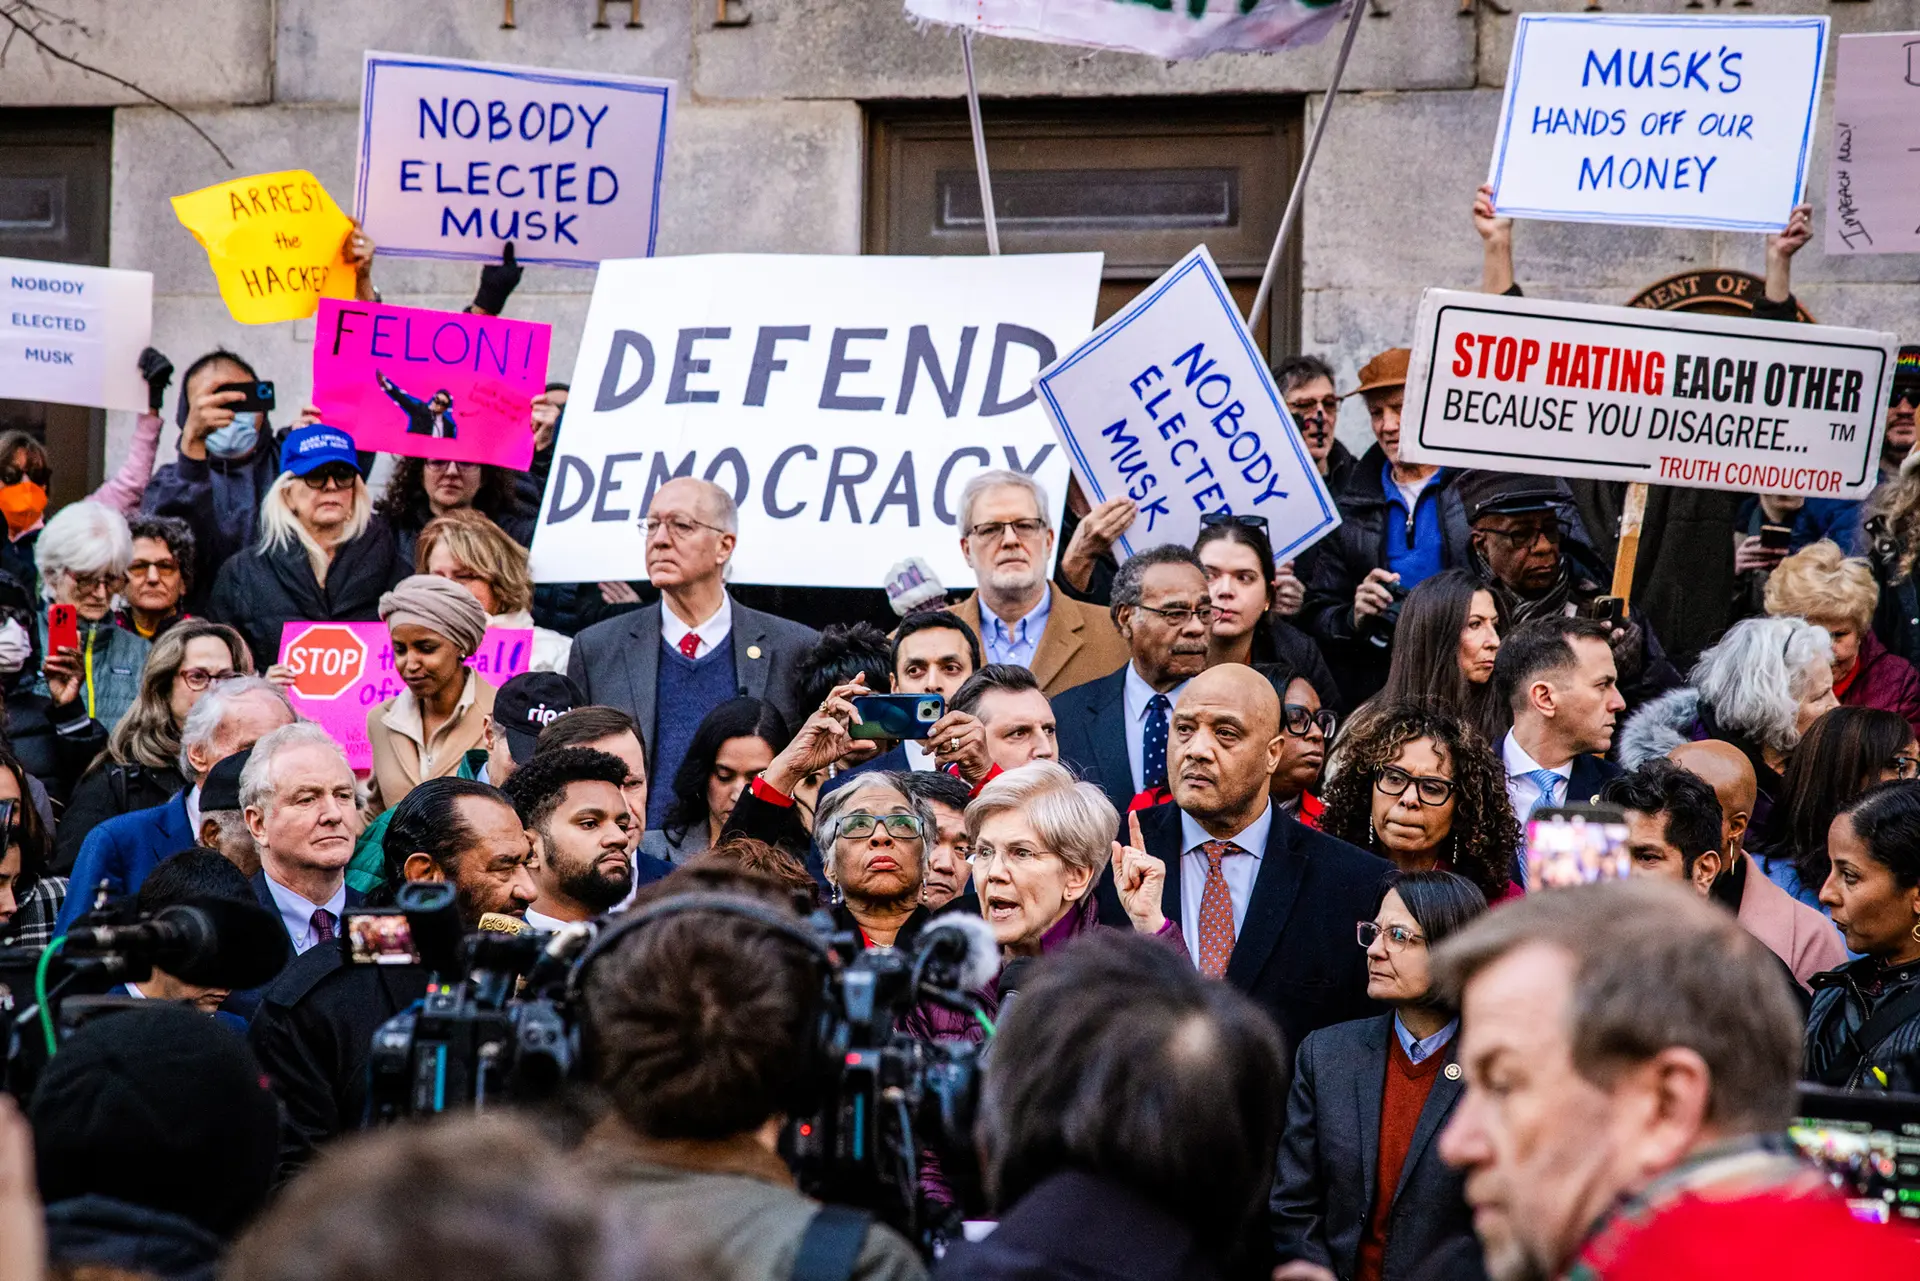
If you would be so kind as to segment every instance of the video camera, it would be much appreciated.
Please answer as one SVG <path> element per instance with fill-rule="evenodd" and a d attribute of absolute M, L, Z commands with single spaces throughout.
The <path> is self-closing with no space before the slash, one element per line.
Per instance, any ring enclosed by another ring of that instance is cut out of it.
<path fill-rule="evenodd" d="M 946 1224 L 925 1224 L 919 1194 L 920 1156 L 928 1147 L 942 1153 L 942 1175 L 966 1205 L 978 1187 L 971 1140 L 981 1047 L 969 1042 L 922 1040 L 899 1030 L 906 1016 L 924 1000 L 985 1019 L 975 992 L 996 972 L 999 952 L 985 923 L 966 916 L 936 919 L 909 949 L 867 948 L 823 911 L 801 922 L 747 898 L 727 894 L 687 893 L 601 923 L 548 934 L 532 931 L 513 918 L 483 918 L 481 931 L 461 937 L 452 910 L 452 887 L 418 882 L 400 890 L 395 911 L 348 913 L 345 943 L 355 964 L 417 963 L 458 980 L 432 985 L 425 1000 L 382 1025 L 372 1043 L 370 1114 L 382 1121 L 464 1108 L 545 1102 L 556 1098 L 582 1069 L 583 972 L 619 938 L 664 916 L 700 911 L 751 917 L 793 940 L 821 961 L 823 1020 L 811 1046 L 818 1088 L 811 1111 L 790 1118 L 781 1148 L 803 1190 L 823 1201 L 865 1208 L 923 1242 Z"/>

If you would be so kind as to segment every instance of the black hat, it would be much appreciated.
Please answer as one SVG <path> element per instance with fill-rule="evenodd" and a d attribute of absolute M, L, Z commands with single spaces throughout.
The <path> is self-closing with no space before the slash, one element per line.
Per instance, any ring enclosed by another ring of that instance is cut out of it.
<path fill-rule="evenodd" d="M 512 677 L 501 686 L 496 694 L 493 715 L 495 721 L 506 733 L 510 754 L 515 762 L 523 764 L 531 759 L 539 733 L 555 718 L 586 703 L 585 695 L 572 680 L 563 674 L 551 672 L 527 672 Z"/>
<path fill-rule="evenodd" d="M 86 1024 L 65 1041 L 46 1067 L 31 1102 L 30 1113 L 42 1200 L 50 1204 L 92 1193 L 187 1219 L 223 1238 L 230 1238 L 265 1203 L 273 1175 L 279 1138 L 279 1108 L 260 1067 L 242 1037 L 215 1018 L 180 1004 L 154 1002 L 142 1007 L 104 1015 Z"/>
<path fill-rule="evenodd" d="M 251 747 L 224 758 L 213 767 L 202 785 L 199 806 L 200 812 L 236 811 L 241 808 L 239 797 L 241 774 L 250 758 Z"/>
<path fill-rule="evenodd" d="M 1920 384 L 1920 346 L 1909 345 L 1900 347 L 1897 355 L 1893 378 L 1894 385 L 1910 387 Z"/>
<path fill-rule="evenodd" d="M 1515 515 L 1555 509 L 1573 500 L 1564 482 L 1554 477 L 1523 475 L 1492 471 L 1472 470 L 1460 474 L 1455 483 L 1470 525 L 1484 515 Z"/>

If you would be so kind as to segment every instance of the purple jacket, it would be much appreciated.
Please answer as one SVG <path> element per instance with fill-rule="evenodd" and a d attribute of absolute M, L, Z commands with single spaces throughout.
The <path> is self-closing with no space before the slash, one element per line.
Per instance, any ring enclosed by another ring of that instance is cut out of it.
<path fill-rule="evenodd" d="M 1889 711 L 1903 717 L 1920 737 L 1920 672 L 1906 659 L 1890 651 L 1873 631 L 1865 630 L 1861 637 L 1861 646 L 1854 678 L 1839 701 L 1846 706 L 1868 707 Z"/>

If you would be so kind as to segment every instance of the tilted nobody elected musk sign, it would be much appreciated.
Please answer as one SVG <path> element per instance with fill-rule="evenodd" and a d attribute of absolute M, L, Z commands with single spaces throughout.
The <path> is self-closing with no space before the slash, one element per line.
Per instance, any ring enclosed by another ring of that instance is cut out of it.
<path fill-rule="evenodd" d="M 1863 498 L 1874 485 L 1898 338 L 1889 333 L 1428 289 L 1422 299 L 1409 377 L 1400 451 L 1408 461 L 1526 473 L 1832 498 Z"/>
<path fill-rule="evenodd" d="M 732 494 L 740 512 L 733 578 L 745 584 L 879 587 L 903 555 L 923 556 L 950 587 L 973 581 L 959 547 L 957 501 L 969 477 L 992 467 L 1033 475 L 1048 492 L 1057 523 L 1069 470 L 1030 386 L 1035 375 L 1091 330 L 1102 262 L 1100 254 L 945 258 L 725 255 L 611 261 L 601 265 L 579 349 L 567 414 L 533 540 L 532 567 L 537 582 L 644 578 L 647 554 L 640 524 L 659 486 L 680 475 L 708 479 Z"/>

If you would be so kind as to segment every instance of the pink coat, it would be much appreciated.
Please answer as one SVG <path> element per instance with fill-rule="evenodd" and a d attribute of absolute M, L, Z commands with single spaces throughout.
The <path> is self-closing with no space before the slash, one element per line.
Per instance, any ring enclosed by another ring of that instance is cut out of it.
<path fill-rule="evenodd" d="M 1737 917 L 1740 925 L 1774 952 L 1789 966 L 1794 976 L 1804 987 L 1812 975 L 1839 967 L 1849 959 L 1839 931 L 1823 913 L 1800 902 L 1770 880 L 1749 855 L 1742 855 L 1746 860 L 1746 875 Z"/>

